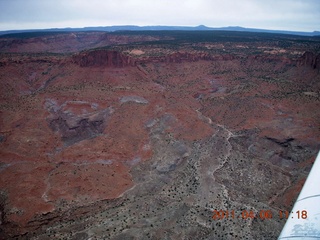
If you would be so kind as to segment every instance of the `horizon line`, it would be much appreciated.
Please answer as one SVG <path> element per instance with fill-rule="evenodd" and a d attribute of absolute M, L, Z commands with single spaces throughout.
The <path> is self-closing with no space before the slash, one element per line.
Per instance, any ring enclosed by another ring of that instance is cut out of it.
<path fill-rule="evenodd" d="M 56 30 L 78 29 L 95 28 L 106 28 L 127 27 L 148 28 L 155 27 L 182 28 L 205 28 L 208 30 L 220 30 L 218 29 L 224 30 L 230 28 L 236 28 L 244 30 L 267 31 L 295 33 L 320 33 L 320 30 L 307 31 L 297 30 L 275 29 L 257 28 L 238 26 L 231 26 L 213 27 L 207 26 L 203 24 L 197 25 L 189 25 L 185 26 L 181 25 L 141 25 L 125 24 L 123 25 L 115 25 L 95 26 L 73 27 L 63 27 L 41 28 L 32 28 L 14 29 L 0 30 L 0 32 L 4 32 L 25 31 L 35 31 Z M 152 31 L 154 30 L 149 30 Z"/>

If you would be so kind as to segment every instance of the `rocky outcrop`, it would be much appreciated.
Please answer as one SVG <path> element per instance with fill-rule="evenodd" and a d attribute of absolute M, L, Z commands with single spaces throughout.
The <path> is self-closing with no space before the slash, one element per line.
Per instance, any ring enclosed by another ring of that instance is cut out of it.
<path fill-rule="evenodd" d="M 103 132 L 104 128 L 104 121 L 102 117 L 92 121 L 86 118 L 82 119 L 79 119 L 73 126 L 69 126 L 66 119 L 59 117 L 59 118 L 51 120 L 49 125 L 51 129 L 55 132 L 59 132 L 61 133 L 63 142 L 69 145 L 85 139 L 91 138 Z"/>
<path fill-rule="evenodd" d="M 231 61 L 237 59 L 246 60 L 249 62 L 274 63 L 279 63 L 282 65 L 303 65 L 307 65 L 316 68 L 319 66 L 320 57 L 315 55 L 312 53 L 305 53 L 302 57 L 297 60 L 294 60 L 287 57 L 280 56 L 258 55 L 254 55 L 242 56 L 230 54 L 214 54 L 207 52 L 196 51 L 192 52 L 178 51 L 165 54 L 142 56 L 132 56 L 117 50 L 99 49 L 85 52 L 73 56 L 73 62 L 83 67 L 117 67 L 136 66 L 140 64 L 155 63 L 175 63 L 203 61 Z"/>
<path fill-rule="evenodd" d="M 125 96 L 121 98 L 120 101 L 121 103 L 134 102 L 140 104 L 148 104 L 148 100 L 145 99 L 145 98 L 138 96 Z"/>
<path fill-rule="evenodd" d="M 223 54 L 216 55 L 212 55 L 208 53 L 200 52 L 188 53 L 190 52 L 176 52 L 165 55 L 158 56 L 132 57 L 128 55 L 122 53 L 118 51 L 112 50 L 99 49 L 82 53 L 74 56 L 73 59 L 74 62 L 82 67 L 99 67 L 103 66 L 108 67 L 118 67 L 135 66 L 139 64 L 152 63 L 158 62 L 165 63 L 173 63 L 190 62 L 194 62 L 202 60 L 211 61 L 222 61 L 231 60 L 235 59 L 235 56 L 229 54 L 221 55 Z"/>
<path fill-rule="evenodd" d="M 119 67 L 132 66 L 135 64 L 130 57 L 120 53 L 120 52 L 112 50 L 106 50 L 102 49 L 100 50 L 96 50 L 82 53 L 74 57 L 74 62 L 78 64 L 82 67 L 98 67 L 102 66 L 111 67 Z"/>
<path fill-rule="evenodd" d="M 309 66 L 313 68 L 314 69 L 319 69 L 320 67 L 320 54 L 318 54 L 318 55 L 312 52 L 308 51 L 306 51 L 298 60 L 298 65 L 301 66 Z"/>
<path fill-rule="evenodd" d="M 68 146 L 83 140 L 92 138 L 97 136 L 102 133 L 105 128 L 107 120 L 113 112 L 113 110 L 111 107 L 106 109 L 101 110 L 97 110 L 95 104 L 91 104 L 86 102 L 66 102 L 61 106 L 57 106 L 56 103 L 51 101 L 52 100 L 47 100 L 46 104 L 49 112 L 51 112 L 51 116 L 47 120 L 50 128 L 53 132 L 57 133 L 61 136 L 61 140 Z M 80 114 L 79 109 L 85 112 Z"/>

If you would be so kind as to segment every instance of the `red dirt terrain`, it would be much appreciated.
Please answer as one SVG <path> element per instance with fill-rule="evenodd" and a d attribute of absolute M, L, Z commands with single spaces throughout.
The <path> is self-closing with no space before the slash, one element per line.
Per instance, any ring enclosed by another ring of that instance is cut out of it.
<path fill-rule="evenodd" d="M 320 72 L 319 38 L 250 33 L 202 32 L 128 32 L 118 33 L 85 32 L 6 36 L 0 37 L 0 222 L 1 229 L 0 236 L 4 239 L 223 239 L 276 239 L 286 220 L 279 217 L 279 210 L 290 211 L 320 147 Z M 258 215 L 261 210 L 270 210 L 274 214 L 268 219 L 243 219 L 242 212 L 251 210 Z M 214 209 L 234 212 L 241 217 L 212 219 Z"/>

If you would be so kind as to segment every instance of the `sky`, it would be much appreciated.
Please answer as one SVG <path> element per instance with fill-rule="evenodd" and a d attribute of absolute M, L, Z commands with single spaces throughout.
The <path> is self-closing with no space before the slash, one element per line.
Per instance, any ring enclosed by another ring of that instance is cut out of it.
<path fill-rule="evenodd" d="M 280 30 L 303 31 L 310 32 L 315 30 L 320 31 L 320 0 L 0 0 L 0 31 L 5 30 L 38 29 L 76 27 L 124 25 L 152 26 L 156 25 L 179 26 L 192 26 L 205 25 L 209 27 L 216 27 L 237 26 L 253 28 Z"/>

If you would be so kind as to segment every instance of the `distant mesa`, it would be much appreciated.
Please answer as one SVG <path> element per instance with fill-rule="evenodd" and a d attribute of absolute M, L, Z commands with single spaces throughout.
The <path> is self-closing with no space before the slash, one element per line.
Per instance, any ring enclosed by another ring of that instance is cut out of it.
<path fill-rule="evenodd" d="M 286 34 L 306 36 L 320 36 L 320 31 L 307 32 L 299 31 L 277 30 L 271 30 L 255 28 L 247 28 L 239 26 L 215 27 L 208 27 L 204 25 L 199 25 L 194 27 L 190 26 L 147 26 L 125 25 L 119 25 L 117 26 L 107 26 L 76 28 L 62 28 L 40 29 L 18 30 L 14 30 L 0 31 L 0 35 L 6 35 L 6 37 L 13 37 L 13 35 L 17 33 L 48 32 L 73 32 L 96 31 L 103 31 L 107 32 L 122 31 L 172 31 L 180 30 L 185 31 L 222 31 L 220 30 L 227 31 L 232 31 L 255 32 L 260 32 L 280 34 Z"/>

